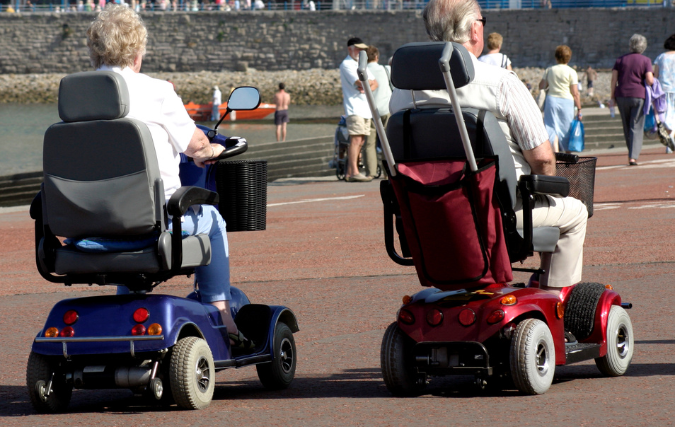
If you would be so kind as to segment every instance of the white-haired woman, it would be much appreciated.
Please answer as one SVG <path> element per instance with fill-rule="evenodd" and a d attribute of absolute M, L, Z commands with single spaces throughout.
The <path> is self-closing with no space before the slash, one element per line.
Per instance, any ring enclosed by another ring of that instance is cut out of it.
<path fill-rule="evenodd" d="M 167 200 L 181 185 L 179 174 L 180 152 L 193 158 L 197 166 L 202 166 L 221 154 L 225 148 L 221 145 L 210 143 L 202 131 L 197 128 L 188 114 L 170 82 L 153 78 L 140 73 L 143 57 L 146 51 L 147 31 L 139 15 L 129 7 L 109 4 L 90 25 L 87 31 L 88 44 L 92 65 L 98 70 L 109 70 L 120 74 L 128 85 L 130 100 L 128 117 L 137 119 L 147 124 L 152 136 Z M 230 292 L 229 258 L 225 224 L 220 214 L 213 206 L 202 205 L 197 212 L 191 208 L 184 216 L 183 229 L 191 234 L 209 234 L 212 246 L 212 260 L 211 265 L 195 268 L 195 278 L 202 301 L 210 303 L 217 307 L 228 330 L 233 345 L 247 348 L 253 344 L 245 339 L 232 319 L 229 306 Z M 117 292 L 124 293 L 127 289 L 120 287 Z"/>
<path fill-rule="evenodd" d="M 619 110 L 622 121 L 625 139 L 628 150 L 629 165 L 636 166 L 639 155 L 642 147 L 645 117 L 643 110 L 646 94 L 645 83 L 651 86 L 654 80 L 651 59 L 641 54 L 646 50 L 647 44 L 646 38 L 639 34 L 634 34 L 629 41 L 629 53 L 618 58 L 613 68 L 610 88 L 611 92 L 611 102 L 615 102 Z"/>

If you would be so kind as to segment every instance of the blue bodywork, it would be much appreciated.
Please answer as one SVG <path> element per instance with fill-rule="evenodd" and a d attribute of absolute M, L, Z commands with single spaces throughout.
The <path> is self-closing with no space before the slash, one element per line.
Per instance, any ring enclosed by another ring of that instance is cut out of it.
<path fill-rule="evenodd" d="M 192 293 L 186 298 L 157 294 L 138 294 L 89 297 L 63 300 L 55 305 L 49 315 L 43 330 L 39 332 L 31 350 L 39 354 L 54 356 L 67 356 L 124 354 L 162 351 L 175 345 L 179 338 L 186 336 L 197 336 L 207 340 L 216 362 L 238 359 L 232 355 L 226 328 L 223 324 L 219 312 L 213 305 L 199 302 L 198 294 Z M 269 313 L 267 326 L 250 332 L 249 336 L 259 336 L 255 352 L 241 356 L 247 358 L 257 355 L 273 355 L 273 340 L 275 326 L 281 319 L 295 332 L 299 329 L 294 315 L 287 307 L 251 305 L 245 294 L 232 286 L 231 310 L 236 320 L 242 308 L 249 306 L 244 312 L 256 311 Z M 162 326 L 162 334 L 154 338 L 146 334 L 134 337 L 130 331 L 136 324 L 132 316 L 138 308 L 148 309 L 149 317 L 143 324 L 146 328 L 155 322 Z M 60 332 L 66 325 L 63 319 L 65 312 L 75 310 L 78 314 L 78 320 L 71 325 L 75 332 L 73 338 L 44 338 L 45 330 L 55 326 Z M 115 339 L 112 341 L 102 341 L 106 339 Z M 242 323 L 241 329 L 247 329 Z"/>

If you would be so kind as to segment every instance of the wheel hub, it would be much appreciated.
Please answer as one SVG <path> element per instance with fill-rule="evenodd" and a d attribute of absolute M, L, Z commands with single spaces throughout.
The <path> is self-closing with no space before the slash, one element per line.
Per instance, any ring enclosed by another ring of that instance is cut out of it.
<path fill-rule="evenodd" d="M 620 358 L 625 358 L 629 351 L 630 340 L 629 339 L 628 331 L 625 325 L 620 325 L 616 333 L 616 342 L 617 352 Z"/>
<path fill-rule="evenodd" d="M 537 371 L 541 377 L 546 375 L 549 369 L 549 364 L 547 348 L 543 343 L 539 343 L 537 347 L 536 360 Z"/>
<path fill-rule="evenodd" d="M 284 338 L 281 343 L 279 356 L 281 361 L 281 367 L 284 373 L 290 373 L 292 369 L 293 365 L 293 361 L 294 357 L 292 344 L 288 338 Z"/>
<path fill-rule="evenodd" d="M 209 375 L 210 369 L 208 362 L 205 357 L 200 357 L 196 364 L 195 375 L 197 385 L 201 393 L 203 393 L 207 391 L 209 387 L 210 379 Z"/>

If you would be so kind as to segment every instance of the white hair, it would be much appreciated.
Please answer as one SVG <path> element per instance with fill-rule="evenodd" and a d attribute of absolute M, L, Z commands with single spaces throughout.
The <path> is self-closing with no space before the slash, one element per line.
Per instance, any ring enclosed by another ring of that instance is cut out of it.
<path fill-rule="evenodd" d="M 647 39 L 643 36 L 639 34 L 633 34 L 629 41 L 629 48 L 630 52 L 642 54 L 646 50 L 647 46 Z"/>
<path fill-rule="evenodd" d="M 478 19 L 480 12 L 480 7 L 476 0 L 431 0 L 424 9 L 423 17 L 427 33 L 432 41 L 445 41 L 456 42 L 461 44 L 470 40 L 471 25 Z"/>

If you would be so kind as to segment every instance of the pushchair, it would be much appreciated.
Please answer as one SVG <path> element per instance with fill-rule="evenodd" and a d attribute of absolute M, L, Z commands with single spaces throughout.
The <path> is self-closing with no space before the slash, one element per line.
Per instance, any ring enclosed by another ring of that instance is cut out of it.
<path fill-rule="evenodd" d="M 632 359 L 634 340 L 631 320 L 624 309 L 630 308 L 612 288 L 598 283 L 580 283 L 556 293 L 539 287 L 539 277 L 550 266 L 544 265 L 536 269 L 512 268 L 511 263 L 522 261 L 536 252 L 554 252 L 560 235 L 558 227 L 532 227 L 533 196 L 537 194 L 569 195 L 569 180 L 560 176 L 523 175 L 517 180 L 513 158 L 497 120 L 489 111 L 460 107 L 455 89 L 471 83 L 475 73 L 471 56 L 459 43 L 432 42 L 405 44 L 393 55 L 392 84 L 402 90 L 447 90 L 453 107 L 412 108 L 397 112 L 389 120 L 386 131 L 378 126 L 386 160 L 385 166 L 389 179 L 381 182 L 386 250 L 391 259 L 400 265 L 415 266 L 420 284 L 428 288 L 404 297 L 395 322 L 386 329 L 381 346 L 381 369 L 387 389 L 396 396 L 419 395 L 433 376 L 472 375 L 481 390 L 489 384 L 498 389 L 514 387 L 524 394 L 543 394 L 551 386 L 556 366 L 592 359 L 603 374 L 616 377 L 626 372 Z M 516 228 L 515 205 L 518 191 L 523 203 L 523 229 Z M 514 270 L 532 273 L 528 283 L 512 283 Z M 359 61 L 359 78 L 365 83 L 367 58 L 362 52 Z M 364 84 L 371 111 L 377 114 L 369 86 Z M 577 338 L 566 343 L 568 332 Z"/>
<path fill-rule="evenodd" d="M 334 156 L 329 163 L 329 167 L 336 169 L 336 177 L 340 180 L 344 180 L 346 175 L 347 165 L 347 157 L 349 140 L 349 136 L 346 123 L 346 116 L 342 115 L 337 126 L 334 135 Z M 381 154 L 378 152 L 378 163 L 375 178 L 380 178 L 382 173 Z M 363 169 L 363 165 L 361 161 L 359 161 L 359 169 Z"/>

